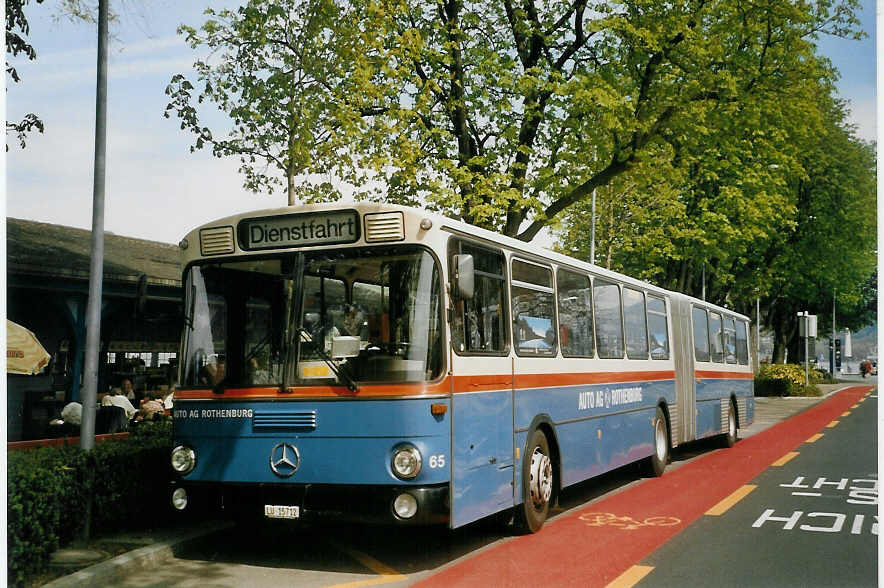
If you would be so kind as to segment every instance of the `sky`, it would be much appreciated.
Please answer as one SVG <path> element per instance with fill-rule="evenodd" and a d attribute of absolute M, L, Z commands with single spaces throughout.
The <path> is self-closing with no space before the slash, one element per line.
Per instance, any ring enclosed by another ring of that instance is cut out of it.
<path fill-rule="evenodd" d="M 175 32 L 181 23 L 197 27 L 204 21 L 203 8 L 238 5 L 235 1 L 113 0 L 111 5 L 121 16 L 110 28 L 115 37 L 110 44 L 109 61 L 105 215 L 105 230 L 116 234 L 176 244 L 190 230 L 213 219 L 249 210 L 286 205 L 286 193 L 256 194 L 243 189 L 237 158 L 217 159 L 207 149 L 190 153 L 191 135 L 180 130 L 177 120 L 162 117 L 168 100 L 163 91 L 174 73 L 189 73 L 197 56 Z M 56 0 L 47 0 L 42 4 L 29 3 L 25 10 L 32 29 L 28 38 L 37 51 L 37 61 L 12 60 L 23 81 L 16 85 L 7 78 L 6 108 L 8 120 L 19 120 L 28 112 L 38 113 L 46 127 L 44 134 L 32 133 L 23 151 L 10 136 L 6 164 L 6 216 L 90 229 L 92 221 L 96 48 L 96 26 L 60 19 Z M 839 94 L 850 102 L 852 120 L 860 137 L 870 141 L 876 138 L 875 61 L 875 0 L 863 0 L 859 17 L 868 36 L 863 42 L 823 38 L 819 48 L 840 70 Z"/>

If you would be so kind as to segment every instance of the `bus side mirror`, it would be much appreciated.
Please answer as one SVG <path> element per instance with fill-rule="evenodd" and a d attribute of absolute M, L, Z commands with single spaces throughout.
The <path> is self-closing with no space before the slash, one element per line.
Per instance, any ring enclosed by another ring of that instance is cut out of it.
<path fill-rule="evenodd" d="M 454 256 L 455 273 L 454 280 L 459 298 L 466 300 L 471 300 L 474 295 L 475 284 L 474 261 L 473 256 L 468 254 L 458 254 Z"/>

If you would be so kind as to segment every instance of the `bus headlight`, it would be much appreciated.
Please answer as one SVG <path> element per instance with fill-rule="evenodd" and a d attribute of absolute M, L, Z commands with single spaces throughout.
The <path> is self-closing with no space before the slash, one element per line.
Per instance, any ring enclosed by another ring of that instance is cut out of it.
<path fill-rule="evenodd" d="M 192 448 L 184 446 L 177 446 L 172 450 L 171 457 L 171 464 L 173 469 L 180 474 L 185 475 L 191 472 L 194 468 L 196 464 L 196 453 Z"/>
<path fill-rule="evenodd" d="M 392 463 L 392 469 L 395 475 L 401 479 L 413 479 L 420 473 L 422 461 L 421 455 L 418 449 L 412 445 L 408 444 L 404 444 L 394 448 Z"/>
<path fill-rule="evenodd" d="M 188 498 L 186 490 L 180 487 L 174 490 L 172 494 L 171 501 L 172 505 L 175 509 L 180 511 L 184 510 L 187 506 L 188 502 Z"/>
<path fill-rule="evenodd" d="M 417 513 L 418 507 L 417 500 L 410 494 L 404 493 L 397 496 L 394 501 L 393 506 L 394 511 L 397 516 L 402 519 L 410 519 Z"/>

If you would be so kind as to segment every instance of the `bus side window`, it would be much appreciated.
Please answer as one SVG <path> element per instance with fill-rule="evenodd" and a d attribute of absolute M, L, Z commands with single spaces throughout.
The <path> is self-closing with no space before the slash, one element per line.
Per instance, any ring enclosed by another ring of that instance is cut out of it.
<path fill-rule="evenodd" d="M 592 299 L 590 279 L 586 276 L 559 269 L 557 273 L 558 307 L 560 326 L 560 343 L 563 356 L 568 357 L 593 357 L 593 347 Z"/>
<path fill-rule="evenodd" d="M 707 318 L 707 313 L 705 309 L 694 307 L 692 311 L 693 334 L 695 354 L 696 361 L 705 362 L 710 361 L 709 342 L 709 336 Z"/>
<path fill-rule="evenodd" d="M 454 311 L 452 327 L 452 344 L 458 353 L 487 353 L 499 355 L 509 353 L 507 324 L 508 316 L 505 293 L 506 278 L 505 269 L 505 258 L 502 252 L 485 248 L 457 240 L 453 240 L 449 250 L 450 263 L 454 263 L 454 254 L 468 254 L 473 256 L 474 264 L 474 293 L 472 299 L 466 300 L 459 299 L 456 292 L 452 292 Z"/>
<path fill-rule="evenodd" d="M 720 314 L 716 312 L 709 312 L 709 319 L 710 351 L 711 361 L 720 363 L 724 361 L 724 355 L 722 339 L 722 319 Z"/>
<path fill-rule="evenodd" d="M 623 297 L 626 338 L 626 350 L 628 359 L 648 359 L 648 344 L 646 312 L 644 293 L 630 288 L 624 288 Z"/>
<path fill-rule="evenodd" d="M 595 316 L 596 344 L 599 358 L 624 358 L 620 289 L 617 284 L 601 281 L 597 279 L 594 283 L 593 290 Z"/>
<path fill-rule="evenodd" d="M 556 353 L 557 339 L 554 312 L 554 301 L 552 285 L 552 273 L 550 268 L 514 259 L 512 263 L 512 282 L 511 293 L 513 309 L 514 341 L 517 351 L 521 355 L 551 355 Z"/>
<path fill-rule="evenodd" d="M 733 364 L 737 363 L 736 350 L 736 338 L 735 321 L 731 318 L 726 318 L 724 321 L 724 339 L 725 359 L 726 363 Z"/>
<path fill-rule="evenodd" d="M 650 335 L 651 359 L 669 359 L 668 330 L 666 308 L 664 300 L 651 295 L 647 296 L 648 324 Z"/>
<path fill-rule="evenodd" d="M 736 326 L 736 350 L 737 360 L 740 365 L 749 365 L 749 355 L 747 339 L 747 324 L 743 321 L 737 321 Z"/>

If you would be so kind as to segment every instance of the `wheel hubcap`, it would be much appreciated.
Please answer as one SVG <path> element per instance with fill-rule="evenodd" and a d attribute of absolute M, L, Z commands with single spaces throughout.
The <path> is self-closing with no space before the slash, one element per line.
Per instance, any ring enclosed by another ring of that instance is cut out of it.
<path fill-rule="evenodd" d="M 734 415 L 731 410 L 728 417 L 729 423 L 728 422 L 729 430 L 729 435 L 733 438 L 736 434 L 736 424 Z"/>
<path fill-rule="evenodd" d="M 550 459 L 537 447 L 534 451 L 531 457 L 529 490 L 532 503 L 537 507 L 541 507 L 548 502 L 551 496 L 552 488 L 552 469 Z"/>
<path fill-rule="evenodd" d="M 663 461 L 666 456 L 666 443 L 665 428 L 662 419 L 658 419 L 655 428 L 655 442 L 656 454 L 659 461 Z"/>

